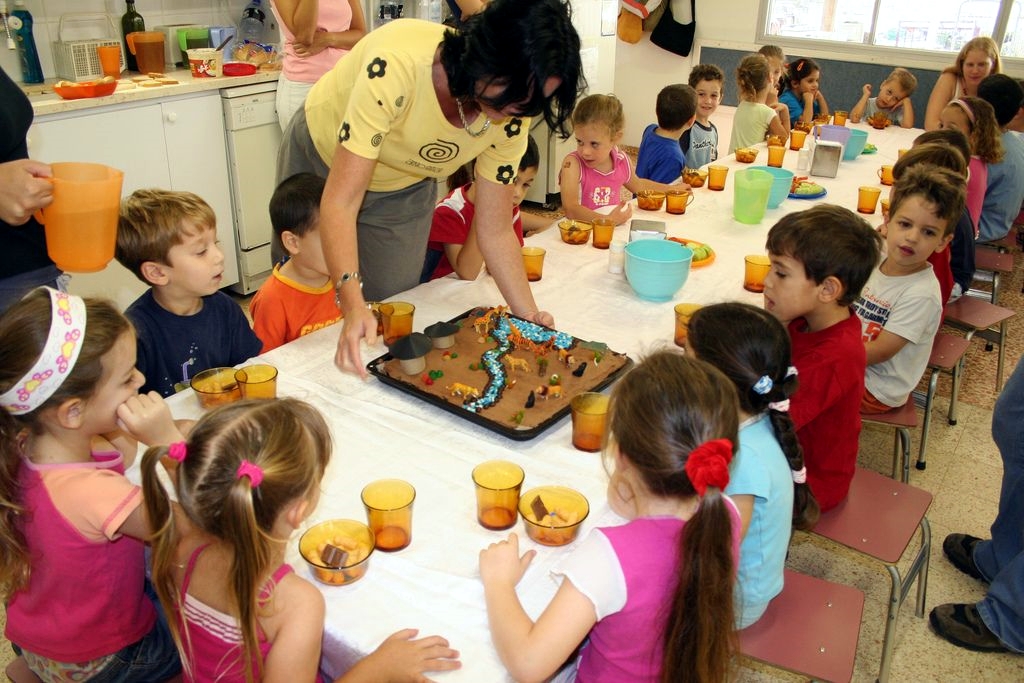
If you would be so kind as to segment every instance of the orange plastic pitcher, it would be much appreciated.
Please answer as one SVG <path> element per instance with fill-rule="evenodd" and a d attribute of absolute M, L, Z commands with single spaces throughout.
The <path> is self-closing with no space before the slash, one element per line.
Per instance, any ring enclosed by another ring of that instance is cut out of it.
<path fill-rule="evenodd" d="M 164 33 L 160 31 L 141 31 L 128 33 L 125 38 L 131 53 L 136 56 L 138 71 L 143 74 L 164 72 Z"/>
<path fill-rule="evenodd" d="M 51 163 L 54 187 L 52 204 L 35 213 L 38 221 L 44 224 L 48 254 L 60 270 L 73 272 L 95 272 L 103 269 L 114 255 L 123 172 L 100 164 L 75 162 Z"/>

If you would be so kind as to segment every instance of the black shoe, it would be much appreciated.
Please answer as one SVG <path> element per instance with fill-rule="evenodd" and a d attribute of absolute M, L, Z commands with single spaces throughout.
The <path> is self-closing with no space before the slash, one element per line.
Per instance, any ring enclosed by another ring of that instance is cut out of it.
<path fill-rule="evenodd" d="M 970 535 L 954 533 L 947 536 L 943 543 L 943 551 L 952 565 L 962 572 L 976 579 L 987 582 L 977 567 L 973 558 L 973 552 L 975 547 L 982 539 Z"/>
<path fill-rule="evenodd" d="M 935 633 L 955 645 L 969 650 L 981 652 L 1004 652 L 1009 651 L 989 629 L 981 618 L 976 606 L 972 604 L 945 604 L 935 607 L 930 614 L 930 623 Z"/>

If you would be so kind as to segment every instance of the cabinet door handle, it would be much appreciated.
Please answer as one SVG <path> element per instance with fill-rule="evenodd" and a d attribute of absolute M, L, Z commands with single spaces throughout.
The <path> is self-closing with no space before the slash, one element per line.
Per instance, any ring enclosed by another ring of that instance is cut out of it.
<path fill-rule="evenodd" d="M 167 122 L 171 123 L 175 123 L 177 121 L 178 117 L 177 113 L 173 112 L 169 112 L 166 114 L 166 118 Z"/>

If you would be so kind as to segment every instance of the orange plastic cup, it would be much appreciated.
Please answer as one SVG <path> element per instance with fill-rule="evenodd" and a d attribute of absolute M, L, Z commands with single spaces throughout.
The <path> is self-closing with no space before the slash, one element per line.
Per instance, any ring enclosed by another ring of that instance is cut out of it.
<path fill-rule="evenodd" d="M 748 291 L 759 293 L 764 292 L 764 280 L 771 268 L 771 263 L 768 257 L 763 255 L 750 255 L 745 257 L 745 271 L 743 288 Z"/>
<path fill-rule="evenodd" d="M 411 541 L 413 504 L 415 499 L 415 488 L 410 484 L 398 479 L 386 479 L 372 482 L 364 487 L 361 494 L 368 520 L 368 525 L 375 535 L 375 548 L 385 552 L 393 552 L 407 547 Z"/>
<path fill-rule="evenodd" d="M 123 172 L 100 164 L 77 162 L 58 162 L 51 165 L 53 176 L 53 203 L 35 213 L 36 219 L 45 226 L 48 254 L 60 270 L 74 272 L 94 272 L 104 269 L 114 255 Z"/>
<path fill-rule="evenodd" d="M 833 124 L 839 126 L 845 126 L 847 121 L 848 115 L 848 111 L 834 111 L 833 114 Z"/>
<path fill-rule="evenodd" d="M 593 247 L 600 249 L 608 249 L 614 235 L 615 224 L 611 219 L 605 218 L 601 218 L 593 220 L 593 226 L 592 243 Z"/>
<path fill-rule="evenodd" d="M 101 45 L 96 48 L 98 57 L 103 75 L 115 78 L 119 78 L 121 71 L 121 49 L 120 45 Z"/>
<path fill-rule="evenodd" d="M 405 302 L 388 302 L 379 304 L 378 310 L 381 316 L 383 337 L 386 345 L 390 345 L 400 338 L 412 334 L 415 309 L 415 305 Z"/>
<path fill-rule="evenodd" d="M 727 166 L 717 165 L 710 165 L 708 168 L 708 189 L 716 191 L 720 191 L 724 190 L 727 175 L 729 170 Z"/>
<path fill-rule="evenodd" d="M 808 132 L 803 130 L 794 129 L 791 131 L 790 142 L 790 149 L 796 151 L 797 151 L 803 148 Z"/>
<path fill-rule="evenodd" d="M 881 189 L 873 186 L 860 186 L 858 193 L 858 212 L 866 214 L 874 214 L 877 203 L 881 193 Z"/>
<path fill-rule="evenodd" d="M 768 147 L 768 166 L 781 168 L 784 160 L 786 150 L 784 146 L 778 145 L 779 146 L 773 145 Z"/>
<path fill-rule="evenodd" d="M 693 193 L 678 190 L 674 190 L 667 193 L 667 200 L 666 210 L 668 213 L 678 215 L 685 214 L 687 206 L 693 201 L 695 197 Z"/>
<path fill-rule="evenodd" d="M 883 165 L 877 173 L 882 184 L 887 185 L 892 185 L 894 181 L 893 172 L 893 165 Z"/>

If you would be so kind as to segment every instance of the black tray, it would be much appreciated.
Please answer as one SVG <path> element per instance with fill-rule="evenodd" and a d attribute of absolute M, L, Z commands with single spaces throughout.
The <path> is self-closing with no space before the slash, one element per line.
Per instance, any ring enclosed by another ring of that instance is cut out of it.
<path fill-rule="evenodd" d="M 534 427 L 511 426 L 464 408 L 425 391 L 414 384 L 391 377 L 380 368 L 394 357 L 389 352 L 367 363 L 366 369 L 384 383 L 425 401 L 448 412 L 508 438 L 519 441 L 526 441 L 537 437 L 571 412 L 569 401 L 565 401 L 563 406 L 550 417 Z M 600 391 L 609 386 L 634 364 L 633 360 L 622 353 L 625 361 L 623 365 L 594 386 L 587 387 L 586 391 Z M 482 307 L 474 307 L 447 321 L 456 324 L 474 312 L 482 310 Z M 516 316 L 509 316 L 520 321 Z M 574 337 L 579 342 L 585 341 Z"/>

